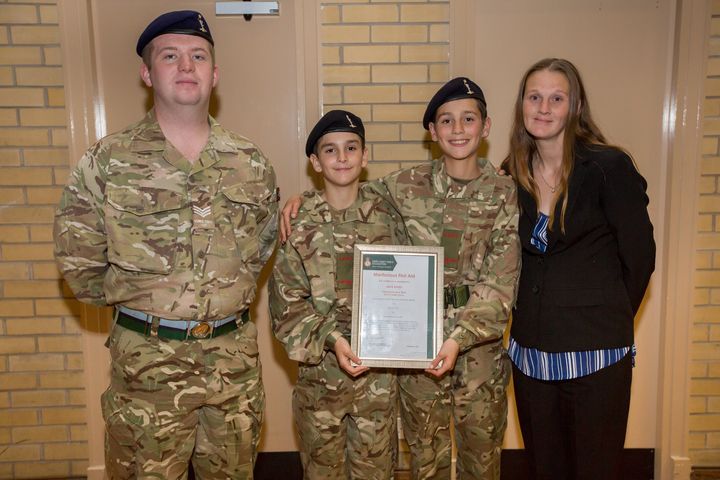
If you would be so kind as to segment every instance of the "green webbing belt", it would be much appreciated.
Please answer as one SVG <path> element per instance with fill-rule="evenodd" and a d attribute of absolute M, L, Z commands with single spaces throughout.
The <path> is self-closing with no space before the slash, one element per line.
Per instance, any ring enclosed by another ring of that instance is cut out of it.
<path fill-rule="evenodd" d="M 458 286 L 449 286 L 444 288 L 444 297 L 445 309 L 452 305 L 455 309 L 466 305 L 470 297 L 470 291 L 469 286 L 465 285 Z"/>
<path fill-rule="evenodd" d="M 117 324 L 134 331 L 145 335 L 149 335 L 151 331 L 151 323 L 138 319 L 120 311 L 117 317 Z M 185 327 L 175 328 L 159 325 L 158 328 L 158 337 L 165 339 L 169 339 L 182 340 L 200 338 L 193 335 L 191 330 L 189 333 Z M 206 338 L 212 338 L 217 337 L 235 330 L 241 325 L 249 321 L 249 311 L 247 309 L 242 313 L 240 322 L 234 321 L 230 321 L 214 329 Z M 186 321 L 177 321 L 178 325 L 187 325 Z"/>

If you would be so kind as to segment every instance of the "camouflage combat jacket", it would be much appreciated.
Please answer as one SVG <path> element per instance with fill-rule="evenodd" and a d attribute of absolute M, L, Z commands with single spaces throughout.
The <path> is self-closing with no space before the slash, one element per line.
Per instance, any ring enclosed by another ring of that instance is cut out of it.
<path fill-rule="evenodd" d="M 381 193 L 385 192 L 402 215 L 412 245 L 444 246 L 444 287 L 468 286 L 471 295 L 465 306 L 447 308 L 445 319 L 445 336 L 456 340 L 462 350 L 484 343 L 502 338 L 515 298 L 521 258 L 518 225 L 519 214 L 516 189 L 513 180 L 507 176 L 500 176 L 486 159 L 478 159 L 481 175 L 468 183 L 455 181 L 446 173 L 444 162 L 439 160 L 395 172 L 370 184 Z"/>
<path fill-rule="evenodd" d="M 272 323 L 275 335 L 284 345 L 291 360 L 316 365 L 322 360 L 325 349 L 332 349 L 336 340 L 341 336 L 350 337 L 352 306 L 353 253 L 355 244 L 407 244 L 408 240 L 401 217 L 385 199 L 361 187 L 356 201 L 347 209 L 340 211 L 332 209 L 318 191 L 304 192 L 302 205 L 292 225 L 292 232 L 284 246 L 279 249 L 269 286 Z"/>
<path fill-rule="evenodd" d="M 166 140 L 152 110 L 144 119 L 122 131 L 105 137 L 91 147 L 74 170 L 62 195 L 55 219 L 55 257 L 61 271 L 78 299 L 84 302 L 100 305 L 121 305 L 170 319 L 218 319 L 243 311 L 255 296 L 257 275 L 271 254 L 276 240 L 278 198 L 274 171 L 259 149 L 250 141 L 223 128 L 210 117 L 211 131 L 208 141 L 198 160 L 191 164 Z"/>

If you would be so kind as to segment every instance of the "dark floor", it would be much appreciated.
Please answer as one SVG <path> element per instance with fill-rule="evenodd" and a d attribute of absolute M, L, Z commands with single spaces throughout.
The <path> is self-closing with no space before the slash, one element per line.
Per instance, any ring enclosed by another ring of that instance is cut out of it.
<path fill-rule="evenodd" d="M 702 468 L 694 468 L 691 474 L 691 480 L 713 480 L 720 479 L 720 467 L 704 467 Z"/>
<path fill-rule="evenodd" d="M 258 456 L 255 471 L 255 480 L 302 480 L 302 470 L 298 452 L 261 452 Z M 654 449 L 625 449 L 623 456 L 623 480 L 653 480 Z M 528 479 L 529 475 L 527 464 L 523 450 L 516 450 L 511 449 L 502 451 L 502 480 Z M 397 472 L 396 480 L 410 480 L 409 472 Z M 693 477 L 693 480 L 699 480 L 720 479 L 720 475 L 711 477 Z M 193 480 L 193 475 L 188 479 Z"/>

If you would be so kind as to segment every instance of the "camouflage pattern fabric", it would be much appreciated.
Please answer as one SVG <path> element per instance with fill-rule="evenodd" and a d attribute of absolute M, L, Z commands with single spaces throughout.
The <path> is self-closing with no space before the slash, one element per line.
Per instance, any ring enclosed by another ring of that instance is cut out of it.
<path fill-rule="evenodd" d="M 211 320 L 223 318 L 246 309 L 255 297 L 256 277 L 274 249 L 277 233 L 277 197 L 274 171 L 257 147 L 245 139 L 224 129 L 212 117 L 210 138 L 199 159 L 192 164 L 166 141 L 152 111 L 144 119 L 121 132 L 106 137 L 90 148 L 73 172 L 62 195 L 55 221 L 55 256 L 61 272 L 79 300 L 99 305 L 121 305 L 165 318 Z"/>
<path fill-rule="evenodd" d="M 397 382 L 394 370 L 386 369 L 373 369 L 354 379 L 345 373 L 339 366 L 333 353 L 327 352 L 319 365 L 301 364 L 298 380 L 293 392 L 293 414 L 301 442 L 301 457 L 304 469 L 304 479 L 309 480 L 355 479 L 360 480 L 388 480 L 393 478 L 397 457 L 397 434 L 396 427 L 398 392 Z"/>
<path fill-rule="evenodd" d="M 257 329 L 251 321 L 234 332 L 213 339 L 185 341 L 150 338 L 119 326 L 114 327 L 108 342 L 112 359 L 111 384 L 102 397 L 102 409 L 106 424 L 105 454 L 107 475 L 113 480 L 148 479 L 187 479 L 188 463 L 191 459 L 197 479 L 251 479 L 263 415 L 264 397 L 256 339 Z"/>
<path fill-rule="evenodd" d="M 465 306 L 446 308 L 444 322 L 445 337 L 455 339 L 462 349 L 450 379 L 436 380 L 422 373 L 402 372 L 399 377 L 403 427 L 410 444 L 414 479 L 448 479 L 451 462 L 449 424 L 451 415 L 454 419 L 458 448 L 458 478 L 487 479 L 499 478 L 499 452 L 505 428 L 507 369 L 507 357 L 501 344 L 503 335 L 515 297 L 521 257 L 518 233 L 518 211 L 516 190 L 511 178 L 499 176 L 486 159 L 478 159 L 481 176 L 469 182 L 456 182 L 448 176 L 442 160 L 398 171 L 371 183 L 368 187 L 388 196 L 402 214 L 412 245 L 444 246 L 445 259 L 444 278 L 446 287 L 469 286 L 470 298 Z"/>
<path fill-rule="evenodd" d="M 353 248 L 356 243 L 371 244 L 407 244 L 407 237 L 399 214 L 383 199 L 361 188 L 356 203 L 342 211 L 334 211 L 318 192 L 306 192 L 291 235 L 284 247 L 279 249 L 270 286 L 270 307 L 275 336 L 282 342 L 290 358 L 301 363 L 300 374 L 293 395 L 294 418 L 301 438 L 301 453 L 306 479 L 332 479 L 336 478 L 381 479 L 392 478 L 396 454 L 396 426 L 397 383 L 394 371 L 375 369 L 354 379 L 341 369 L 332 350 L 337 337 L 344 336 L 349 340 L 351 320 Z"/>
<path fill-rule="evenodd" d="M 500 479 L 500 457 L 503 437 L 507 422 L 507 402 L 506 389 L 510 376 L 510 362 L 500 342 L 472 348 L 459 356 L 453 374 L 438 380 L 427 375 L 402 372 L 399 376 L 401 415 L 405 436 L 411 451 L 412 479 L 450 479 L 452 467 L 451 458 L 450 411 L 455 425 L 457 448 L 457 479 Z"/>
<path fill-rule="evenodd" d="M 165 138 L 152 110 L 143 120 L 118 133 L 105 137 L 90 148 L 73 172 L 62 195 L 55 221 L 55 256 L 61 272 L 79 300 L 99 305 L 122 305 L 163 318 L 183 320 L 215 320 L 242 313 L 255 298 L 256 277 L 275 247 L 277 226 L 277 197 L 274 171 L 255 144 L 223 128 L 209 116 L 210 137 L 198 160 L 190 164 Z M 112 478 L 183 478 L 193 446 L 197 442 L 193 459 L 201 478 L 235 478 L 251 478 L 262 413 L 263 397 L 254 326 L 246 325 L 235 333 L 200 341 L 163 341 L 154 336 L 144 337 L 116 325 L 111 338 L 113 366 L 112 383 L 103 398 L 108 434 L 106 463 Z"/>

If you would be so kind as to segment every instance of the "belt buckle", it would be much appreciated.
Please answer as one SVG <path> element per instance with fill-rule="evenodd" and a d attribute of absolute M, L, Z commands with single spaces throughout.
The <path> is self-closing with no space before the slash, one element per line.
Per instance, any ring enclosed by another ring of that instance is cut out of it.
<path fill-rule="evenodd" d="M 190 333 L 194 338 L 199 339 L 204 339 L 210 336 L 212 329 L 209 323 L 205 322 L 200 322 L 191 329 Z"/>
<path fill-rule="evenodd" d="M 455 307 L 456 299 L 456 293 L 455 288 L 451 286 L 446 288 L 444 293 L 444 297 L 446 308 L 452 305 L 454 307 Z"/>

